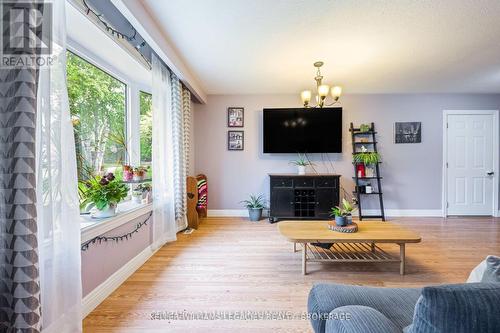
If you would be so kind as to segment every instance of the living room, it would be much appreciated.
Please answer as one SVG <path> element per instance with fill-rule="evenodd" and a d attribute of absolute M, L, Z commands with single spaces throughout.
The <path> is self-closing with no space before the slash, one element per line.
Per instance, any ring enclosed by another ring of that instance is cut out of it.
<path fill-rule="evenodd" d="M 1 55 L 2 221 L 0 232 L 0 332 L 342 332 L 500 332 L 500 203 L 499 174 L 500 47 L 498 43 L 500 4 L 496 1 L 315 1 L 214 0 L 204 1 L 110 0 L 4 1 L 0 4 L 4 33 Z"/>

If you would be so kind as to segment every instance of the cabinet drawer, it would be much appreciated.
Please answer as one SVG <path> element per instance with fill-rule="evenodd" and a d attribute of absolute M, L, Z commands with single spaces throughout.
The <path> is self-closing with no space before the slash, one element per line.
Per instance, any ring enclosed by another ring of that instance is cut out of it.
<path fill-rule="evenodd" d="M 316 186 L 319 187 L 332 188 L 336 188 L 337 186 L 337 179 L 331 178 L 325 178 L 321 179 L 317 179 L 316 182 Z"/>
<path fill-rule="evenodd" d="M 281 178 L 277 178 L 275 179 L 271 179 L 271 187 L 293 187 L 293 180 L 291 179 Z"/>
<path fill-rule="evenodd" d="M 314 187 L 314 181 L 313 179 L 297 178 L 299 179 L 295 179 L 295 187 L 298 188 Z"/>

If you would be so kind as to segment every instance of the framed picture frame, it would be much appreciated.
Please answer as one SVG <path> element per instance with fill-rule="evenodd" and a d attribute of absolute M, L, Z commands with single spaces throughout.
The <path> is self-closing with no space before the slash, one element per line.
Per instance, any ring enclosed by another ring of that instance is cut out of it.
<path fill-rule="evenodd" d="M 394 140 L 395 144 L 410 144 L 421 143 L 422 139 L 422 127 L 421 122 L 395 122 L 394 127 Z"/>
<path fill-rule="evenodd" d="M 227 147 L 229 151 L 240 151 L 244 150 L 244 131 L 228 131 L 227 142 Z"/>
<path fill-rule="evenodd" d="M 230 127 L 244 127 L 244 108 L 242 107 L 228 107 L 227 112 L 227 126 Z"/>

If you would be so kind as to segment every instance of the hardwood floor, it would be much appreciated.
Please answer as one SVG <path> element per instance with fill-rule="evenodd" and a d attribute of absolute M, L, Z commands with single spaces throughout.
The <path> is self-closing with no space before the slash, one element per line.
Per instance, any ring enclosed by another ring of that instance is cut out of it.
<path fill-rule="evenodd" d="M 209 312 L 263 311 L 286 312 L 299 315 L 306 312 L 307 296 L 313 283 L 321 281 L 374 286 L 407 287 L 446 283 L 460 283 L 466 280 L 471 270 L 488 254 L 500 255 L 500 218 L 401 218 L 390 221 L 406 226 L 421 234 L 423 243 L 407 245 L 407 275 L 399 276 L 398 263 L 342 264 L 309 263 L 307 276 L 301 276 L 301 254 L 292 252 L 292 244 L 288 242 L 278 233 L 276 224 L 270 224 L 264 220 L 256 224 L 240 218 L 210 218 L 203 221 L 198 230 L 189 235 L 179 234 L 177 242 L 165 246 L 160 250 L 84 320 L 84 332 L 305 332 L 311 332 L 309 321 L 301 319 L 281 320 L 151 320 L 151 312 Z M 380 246 L 397 256 L 399 248 L 392 245 Z"/>

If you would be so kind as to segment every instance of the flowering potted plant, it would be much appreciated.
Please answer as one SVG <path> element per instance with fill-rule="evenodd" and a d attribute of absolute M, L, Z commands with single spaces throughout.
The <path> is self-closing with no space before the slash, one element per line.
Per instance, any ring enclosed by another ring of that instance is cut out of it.
<path fill-rule="evenodd" d="M 141 181 L 145 179 L 147 168 L 142 166 L 140 166 L 133 169 L 133 180 L 136 181 Z"/>
<path fill-rule="evenodd" d="M 112 172 L 101 177 L 97 176 L 83 183 L 83 186 L 80 186 L 82 193 L 83 201 L 80 205 L 88 210 L 90 205 L 94 207 L 91 212 L 91 216 L 95 218 L 105 218 L 115 216 L 116 212 L 117 204 L 127 196 L 128 192 L 128 187 L 120 180 L 116 179 Z"/>
<path fill-rule="evenodd" d="M 141 203 L 143 199 L 148 199 L 148 195 L 151 190 L 151 185 L 149 184 L 139 184 L 132 192 L 132 196 L 135 202 L 137 203 Z"/>
<path fill-rule="evenodd" d="M 123 165 L 123 180 L 126 181 L 131 181 L 133 178 L 133 168 L 129 165 Z"/>

